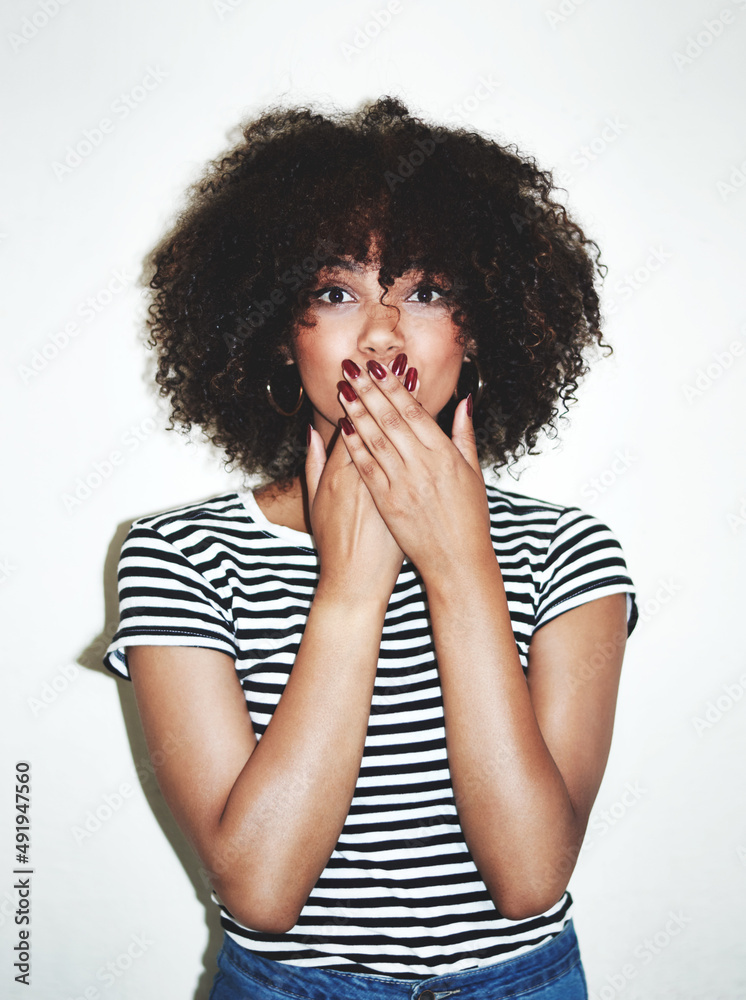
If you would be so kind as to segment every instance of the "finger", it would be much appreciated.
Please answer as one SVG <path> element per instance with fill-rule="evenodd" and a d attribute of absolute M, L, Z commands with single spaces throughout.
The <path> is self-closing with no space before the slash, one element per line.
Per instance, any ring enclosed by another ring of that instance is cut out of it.
<path fill-rule="evenodd" d="M 399 380 L 405 387 L 411 396 L 417 399 L 420 387 L 420 383 L 416 367 L 407 364 L 408 360 L 406 354 L 400 354 L 390 365 L 391 370 L 395 375 L 397 370 L 396 366 L 398 365 L 399 374 L 398 375 Z"/>
<path fill-rule="evenodd" d="M 375 503 L 378 496 L 389 487 L 390 481 L 380 463 L 363 440 L 348 417 L 343 417 L 341 423 L 341 431 L 340 436 L 352 462 L 358 471 L 360 478 L 368 489 Z"/>
<path fill-rule="evenodd" d="M 354 462 L 356 452 L 360 455 L 360 449 L 364 447 L 368 452 L 369 458 L 375 461 L 384 472 L 389 483 L 404 468 L 404 459 L 392 440 L 392 435 L 403 421 L 397 409 L 386 403 L 368 378 L 361 374 L 356 380 L 355 390 L 344 379 L 338 383 L 339 399 L 346 413 L 346 417 L 341 423 L 343 430 L 355 430 L 357 439 L 351 448 L 347 442 L 351 458 Z M 374 406 L 379 411 L 376 415 L 370 410 L 366 400 L 376 396 L 380 397 Z M 392 381 L 397 381 L 397 376 L 391 376 Z"/>
<path fill-rule="evenodd" d="M 313 506 L 314 499 L 317 491 L 320 478 L 326 463 L 326 454 L 321 436 L 309 423 L 308 432 L 308 444 L 305 465 L 305 471 L 308 494 L 309 508 Z"/>
<path fill-rule="evenodd" d="M 477 447 L 472 417 L 469 411 L 471 407 L 471 394 L 459 402 L 454 413 L 452 428 L 452 441 L 471 468 L 482 477 L 482 472 L 479 462 Z"/>
<path fill-rule="evenodd" d="M 312 505 L 317 492 L 321 478 L 325 470 L 329 473 L 333 473 L 344 467 L 352 468 L 352 463 L 346 448 L 340 440 L 342 436 L 340 430 L 336 430 L 327 449 L 321 434 L 309 425 L 308 445 L 305 466 L 306 478 L 309 497 L 309 505 Z"/>
<path fill-rule="evenodd" d="M 428 444 L 435 439 L 433 435 L 418 429 L 427 420 L 435 427 L 437 435 L 444 436 L 442 432 L 406 385 L 407 381 L 415 390 L 417 374 L 415 369 L 410 368 L 404 380 L 376 361 L 370 361 L 369 370 L 356 368 L 354 372 L 346 362 L 343 368 L 344 378 L 340 384 L 340 401 L 359 434 L 374 456 L 382 463 L 388 474 L 395 473 L 397 460 L 411 460 L 422 443 Z"/>

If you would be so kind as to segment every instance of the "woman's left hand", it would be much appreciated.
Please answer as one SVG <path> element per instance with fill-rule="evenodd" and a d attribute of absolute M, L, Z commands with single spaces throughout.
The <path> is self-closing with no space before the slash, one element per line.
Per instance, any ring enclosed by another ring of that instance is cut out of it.
<path fill-rule="evenodd" d="M 415 564 L 425 581 L 448 575 L 450 567 L 494 553 L 491 542 L 489 511 L 484 481 L 479 463 L 473 426 L 466 399 L 459 402 L 454 415 L 451 440 L 441 429 L 435 420 L 389 369 L 372 361 L 372 371 L 362 370 L 357 378 L 342 373 L 358 397 L 348 402 L 340 392 L 339 398 L 355 431 L 342 434 L 346 447 L 381 516 L 405 555 Z"/>

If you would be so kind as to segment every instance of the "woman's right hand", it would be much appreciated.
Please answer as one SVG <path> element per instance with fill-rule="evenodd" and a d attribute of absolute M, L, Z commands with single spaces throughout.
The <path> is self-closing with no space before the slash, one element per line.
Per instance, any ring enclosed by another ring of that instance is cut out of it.
<path fill-rule="evenodd" d="M 341 436 L 344 432 L 341 428 L 333 439 L 334 443 L 328 456 L 321 435 L 313 429 L 305 465 L 310 520 L 321 568 L 320 582 L 347 599 L 359 596 L 367 599 L 377 596 L 388 602 L 400 571 L 404 555 L 379 513 L 368 490 L 350 457 Z"/>

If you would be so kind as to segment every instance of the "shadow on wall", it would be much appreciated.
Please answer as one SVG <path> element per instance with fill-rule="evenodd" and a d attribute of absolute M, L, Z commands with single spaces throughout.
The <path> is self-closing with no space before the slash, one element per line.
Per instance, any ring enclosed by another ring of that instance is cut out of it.
<path fill-rule="evenodd" d="M 160 791 L 157 780 L 157 769 L 162 760 L 177 747 L 177 742 L 166 743 L 161 751 L 157 751 L 151 756 L 148 751 L 131 682 L 117 678 L 103 667 L 102 658 L 119 624 L 119 606 L 117 580 L 117 568 L 121 548 L 132 522 L 128 521 L 118 527 L 108 550 L 104 566 L 105 623 L 101 631 L 79 655 L 77 661 L 82 667 L 100 672 L 117 684 L 123 718 L 131 750 L 133 763 L 144 795 L 165 837 L 192 885 L 195 896 L 204 908 L 209 939 L 202 957 L 203 970 L 192 1000 L 207 1000 L 217 968 L 216 957 L 222 945 L 223 935 L 218 908 L 210 897 L 210 888 L 200 876 L 200 862 L 176 823 Z M 145 898 L 143 909 L 151 909 Z"/>

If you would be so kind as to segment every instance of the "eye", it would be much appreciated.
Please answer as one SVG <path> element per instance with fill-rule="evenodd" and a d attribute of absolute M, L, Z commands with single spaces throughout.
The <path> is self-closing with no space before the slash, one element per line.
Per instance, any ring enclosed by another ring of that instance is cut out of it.
<path fill-rule="evenodd" d="M 340 304 L 346 304 L 337 296 L 351 294 L 339 286 L 327 286 L 327 287 L 319 289 L 311 293 L 313 298 L 325 304 L 333 305 Z M 328 295 L 332 297 L 328 299 L 323 298 Z"/>
<path fill-rule="evenodd" d="M 413 296 L 417 296 L 424 295 L 428 297 L 424 300 L 418 300 L 417 304 L 422 304 L 427 305 L 437 302 L 441 297 L 441 292 L 433 286 L 422 285 L 413 291 L 406 301 L 411 301 Z M 436 298 L 431 298 L 433 294 Z"/>

